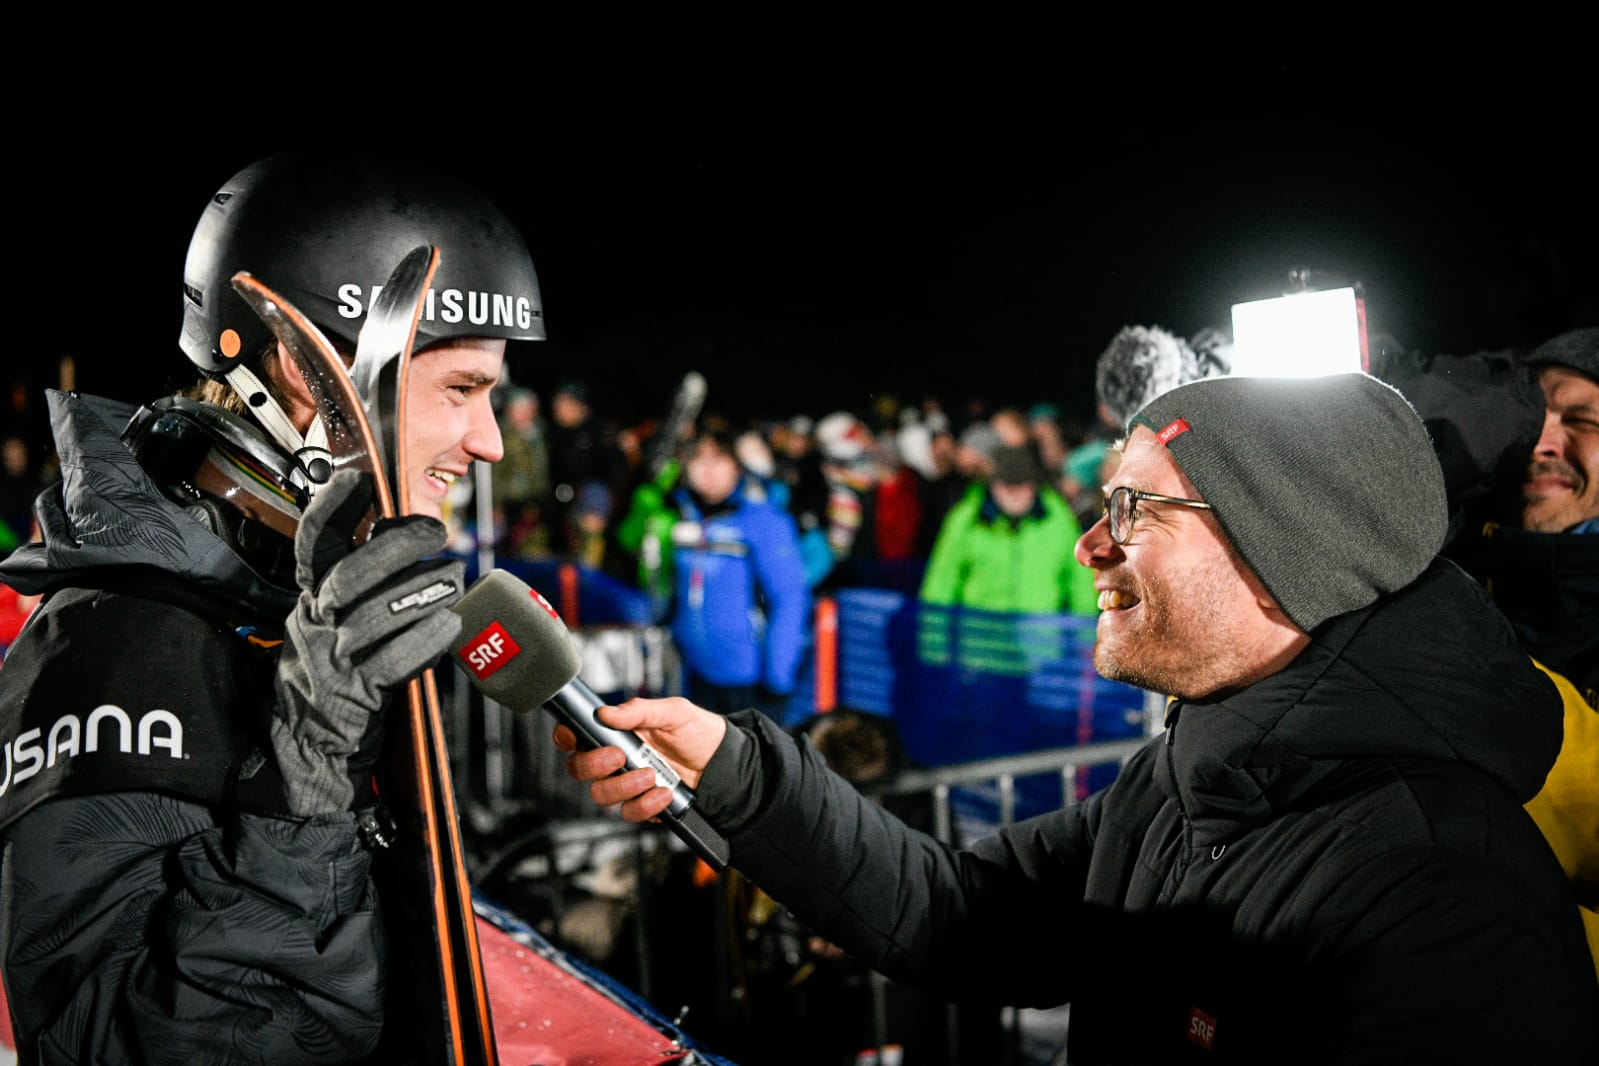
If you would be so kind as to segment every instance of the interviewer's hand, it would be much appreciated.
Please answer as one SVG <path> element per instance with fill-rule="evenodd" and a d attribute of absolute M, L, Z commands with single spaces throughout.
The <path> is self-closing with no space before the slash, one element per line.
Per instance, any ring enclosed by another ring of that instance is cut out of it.
<path fill-rule="evenodd" d="M 697 789 L 701 774 L 720 745 L 728 727 L 725 719 L 678 696 L 660 699 L 633 698 L 617 706 L 602 707 L 597 713 L 601 721 L 614 729 L 631 730 L 672 765 L 689 787 Z M 669 790 L 655 785 L 654 771 L 644 768 L 613 776 L 626 763 L 622 750 L 611 745 L 588 751 L 576 751 L 576 736 L 564 723 L 554 729 L 555 746 L 569 753 L 565 763 L 568 774 L 576 781 L 589 782 L 591 799 L 601 807 L 618 806 L 626 821 L 646 822 L 664 811 L 672 798 Z"/>

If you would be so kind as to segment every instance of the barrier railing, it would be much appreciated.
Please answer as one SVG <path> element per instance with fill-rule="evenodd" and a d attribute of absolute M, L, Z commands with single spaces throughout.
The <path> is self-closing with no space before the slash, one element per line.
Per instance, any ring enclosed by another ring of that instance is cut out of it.
<path fill-rule="evenodd" d="M 1084 771 L 1103 766 L 1116 771 L 1148 741 L 1141 737 L 987 759 L 903 773 L 878 794 L 894 795 L 930 794 L 933 800 L 934 836 L 947 844 L 957 844 L 956 799 L 960 789 L 990 785 L 998 792 L 997 816 L 991 823 L 969 822 L 962 825 L 959 837 L 967 840 L 987 830 L 997 830 L 1018 820 L 1018 782 L 1043 777 L 1056 780 L 1064 807 L 1079 803 L 1076 785 Z M 1014 1064 L 1020 1061 L 1023 1030 L 1027 1028 L 1023 1012 L 1013 1007 L 1002 1010 L 1003 1047 L 999 1051 L 1001 1064 Z M 881 1048 L 896 1039 L 887 1024 L 887 979 L 875 972 L 869 975 L 876 1043 Z M 961 1059 L 961 1023 L 959 1010 L 952 1006 L 945 1011 L 947 1066 L 976 1066 Z M 983 1058 L 984 1065 L 995 1060 Z"/>
<path fill-rule="evenodd" d="M 1021 815 L 1022 783 L 1040 778 L 1055 782 L 1063 807 L 1079 803 L 1072 785 L 1083 770 L 1099 767 L 1117 769 L 1147 742 L 1147 738 L 1129 738 L 909 771 L 875 792 L 879 796 L 932 796 L 934 836 L 950 845 L 1015 822 Z M 527 877 L 550 879 L 606 857 L 622 856 L 642 868 L 646 855 L 665 849 L 682 853 L 685 847 L 660 826 L 625 823 L 614 813 L 590 808 L 589 813 L 542 826 L 519 842 L 511 840 L 494 854 L 484 872 L 495 884 L 504 884 L 519 863 L 525 864 Z M 1023 1035 L 1037 1036 L 1037 1014 L 1008 1008 L 999 1015 L 1003 1047 L 991 1048 L 980 1058 L 962 1059 L 961 1014 L 952 1006 L 945 1013 L 946 1066 L 998 1066 L 1021 1062 Z M 633 950 L 637 953 L 637 992 L 652 1000 L 651 955 L 654 922 L 683 920 L 681 915 L 661 915 L 651 904 L 644 877 L 635 879 L 629 901 L 635 915 Z M 905 1036 L 890 1027 L 888 1006 L 891 982 L 874 972 L 866 978 L 876 1047 L 887 1047 Z M 991 821 L 957 818 L 962 791 L 986 786 L 998 792 L 997 816 Z M 723 976 L 742 972 L 736 940 L 707 929 L 708 946 L 724 956 L 714 969 Z M 737 1003 L 742 993 L 728 985 L 719 993 L 722 1002 Z M 656 1001 L 656 1006 L 669 1015 L 680 1005 Z M 735 923 L 735 918 L 725 914 L 719 921 L 725 927 Z"/>

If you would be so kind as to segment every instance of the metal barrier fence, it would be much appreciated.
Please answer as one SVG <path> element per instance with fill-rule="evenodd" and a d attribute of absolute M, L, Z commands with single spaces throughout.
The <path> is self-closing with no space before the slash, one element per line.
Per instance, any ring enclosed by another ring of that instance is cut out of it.
<path fill-rule="evenodd" d="M 1080 802 L 1078 785 L 1086 771 L 1102 766 L 1116 771 L 1148 741 L 1145 737 L 1100 742 L 907 772 L 883 792 L 900 795 L 930 793 L 934 804 L 934 836 L 947 844 L 971 839 L 986 831 L 995 831 L 1018 821 L 1019 782 L 1047 777 L 1057 784 L 1064 808 Z M 1064 1023 L 1029 1025 L 1027 1019 L 1043 1017 L 1036 1012 L 1025 1013 L 1011 1006 L 1002 1012 L 1005 1038 L 999 1063 L 1014 1066 L 1040 1061 L 1036 1051 L 1029 1058 L 1023 1042 L 1031 1027 L 1040 1030 L 1039 1040 L 1052 1064 L 1064 1044 Z M 957 801 L 961 790 L 991 786 L 998 796 L 994 821 L 970 820 L 957 827 Z M 869 978 L 873 999 L 873 1018 L 879 1047 L 892 1039 L 886 1017 L 886 979 L 873 971 Z M 944 1066 L 977 1066 L 960 1058 L 960 1016 L 953 1005 L 946 1012 L 946 1047 L 952 1050 Z"/>

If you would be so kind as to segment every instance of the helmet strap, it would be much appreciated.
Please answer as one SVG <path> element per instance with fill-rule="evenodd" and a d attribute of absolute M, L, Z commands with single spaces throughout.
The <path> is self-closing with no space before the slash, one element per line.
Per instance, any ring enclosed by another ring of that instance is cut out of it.
<path fill-rule="evenodd" d="M 296 461 L 296 468 L 290 477 L 307 490 L 307 495 L 314 494 L 316 487 L 330 479 L 332 471 L 331 454 L 328 449 L 326 429 L 320 415 L 314 415 L 305 434 L 300 433 L 276 398 L 253 371 L 241 364 L 230 368 L 225 375 L 228 384 L 243 401 L 256 420 Z"/>

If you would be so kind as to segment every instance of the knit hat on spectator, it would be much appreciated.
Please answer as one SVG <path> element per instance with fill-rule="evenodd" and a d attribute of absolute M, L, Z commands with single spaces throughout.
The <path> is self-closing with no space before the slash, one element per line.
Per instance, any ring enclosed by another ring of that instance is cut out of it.
<path fill-rule="evenodd" d="M 589 389 L 584 382 L 574 379 L 564 379 L 558 383 L 554 391 L 553 395 L 557 397 L 562 396 L 568 396 L 585 405 L 590 402 Z"/>
<path fill-rule="evenodd" d="M 1568 367 L 1599 381 L 1599 327 L 1588 327 L 1567 331 L 1546 341 L 1531 351 L 1523 360 L 1527 365 L 1539 368 L 1552 365 Z"/>
<path fill-rule="evenodd" d="M 1366 373 L 1346 373 L 1306 379 L 1223 377 L 1182 385 L 1152 400 L 1130 420 L 1154 432 L 1212 511 L 1229 539 L 1293 622 L 1307 633 L 1332 617 L 1360 609 L 1416 580 L 1442 548 L 1448 523 L 1443 473 L 1421 418 L 1397 390 Z"/>
<path fill-rule="evenodd" d="M 1042 464 L 1033 448 L 1024 446 L 1002 446 L 996 450 L 993 460 L 992 481 L 1010 485 L 1037 484 L 1043 480 L 1044 473 Z"/>
<path fill-rule="evenodd" d="M 849 412 L 837 411 L 824 417 L 816 424 L 815 435 L 823 457 L 830 462 L 848 464 L 865 458 L 867 449 L 873 442 L 872 437 L 864 422 Z"/>
<path fill-rule="evenodd" d="M 968 426 L 962 433 L 959 439 L 960 446 L 970 449 L 991 461 L 1001 445 L 1000 436 L 987 421 L 977 421 Z"/>

